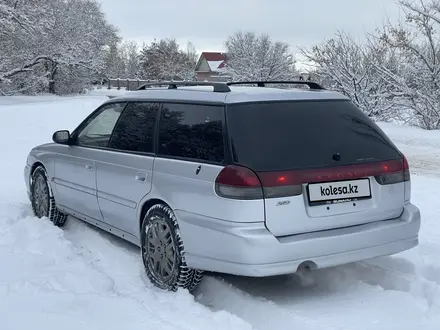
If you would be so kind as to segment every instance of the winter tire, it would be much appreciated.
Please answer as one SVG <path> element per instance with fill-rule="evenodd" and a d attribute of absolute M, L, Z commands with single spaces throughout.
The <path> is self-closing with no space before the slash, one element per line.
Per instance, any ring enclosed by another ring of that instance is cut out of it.
<path fill-rule="evenodd" d="M 179 288 L 183 288 L 192 291 L 199 285 L 203 276 L 203 271 L 188 268 L 184 256 L 184 249 L 176 217 L 169 206 L 162 204 L 156 204 L 148 210 L 143 220 L 141 238 L 141 250 L 143 263 L 148 277 L 154 285 L 164 290 L 175 291 Z"/>
<path fill-rule="evenodd" d="M 47 217 L 55 226 L 61 227 L 66 223 L 67 215 L 61 212 L 57 209 L 51 188 L 47 178 L 47 172 L 43 166 L 38 166 L 32 174 L 31 183 L 31 203 L 34 215 L 39 218 Z"/>

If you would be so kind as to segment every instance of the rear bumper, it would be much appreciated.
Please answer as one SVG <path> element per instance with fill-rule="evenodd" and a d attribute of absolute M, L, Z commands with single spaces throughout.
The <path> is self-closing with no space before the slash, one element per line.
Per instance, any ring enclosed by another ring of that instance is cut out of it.
<path fill-rule="evenodd" d="M 411 204 L 407 204 L 402 214 L 399 218 L 350 227 L 284 237 L 276 238 L 265 228 L 264 223 L 235 223 L 209 219 L 180 211 L 176 211 L 186 251 L 185 257 L 189 267 L 205 270 L 239 275 L 260 277 L 294 273 L 303 262 L 311 262 L 316 268 L 324 268 L 401 252 L 409 249 L 418 245 L 418 237 L 421 221 L 419 209 Z"/>

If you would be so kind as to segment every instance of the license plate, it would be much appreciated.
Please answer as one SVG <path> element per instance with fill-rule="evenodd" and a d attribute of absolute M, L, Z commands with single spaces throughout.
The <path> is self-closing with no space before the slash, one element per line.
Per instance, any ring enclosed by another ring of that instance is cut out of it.
<path fill-rule="evenodd" d="M 310 184 L 309 183 L 308 188 L 309 201 L 310 205 L 328 204 L 335 203 L 349 202 L 357 200 L 371 198 L 370 179 L 358 179 L 356 180 Z"/>

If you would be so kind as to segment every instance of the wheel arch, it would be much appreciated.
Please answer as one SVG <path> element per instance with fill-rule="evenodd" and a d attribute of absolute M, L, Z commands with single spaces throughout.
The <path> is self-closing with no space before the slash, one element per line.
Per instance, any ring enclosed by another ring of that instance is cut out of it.
<path fill-rule="evenodd" d="M 171 207 L 168 203 L 163 200 L 159 198 L 152 198 L 150 199 L 145 201 L 142 205 L 139 218 L 139 225 L 138 223 L 139 232 L 140 234 L 142 230 L 142 226 L 144 218 L 149 209 L 155 205 L 159 204 L 163 204 L 171 208 Z"/>
<path fill-rule="evenodd" d="M 33 163 L 31 167 L 30 174 L 31 176 L 37 168 L 41 166 L 41 167 L 45 168 L 44 164 L 42 162 L 38 161 L 37 161 Z"/>
<path fill-rule="evenodd" d="M 202 280 L 204 272 L 201 270 L 191 268 L 186 264 L 183 239 L 181 235 L 177 218 L 173 211 L 172 207 L 166 202 L 159 198 L 151 198 L 143 203 L 140 214 L 140 238 L 141 252 L 145 269 L 150 280 L 153 284 L 163 289 L 175 291 L 179 288 L 185 288 L 191 292 L 199 285 Z M 178 251 L 179 261 L 176 281 L 171 284 L 162 284 L 152 273 L 150 268 L 147 264 L 144 256 L 143 229 L 146 224 L 143 223 L 143 219 L 150 209 L 157 205 L 162 205 L 169 210 L 160 207 L 156 207 L 167 215 L 168 215 L 168 220 L 166 220 L 170 228 L 173 238 L 174 236 L 175 247 Z"/>
<path fill-rule="evenodd" d="M 32 165 L 29 173 L 29 177 L 28 179 L 31 186 L 33 182 L 33 175 L 36 169 L 40 167 L 43 167 L 44 170 L 47 171 L 46 168 L 43 163 L 39 161 L 35 161 Z"/>

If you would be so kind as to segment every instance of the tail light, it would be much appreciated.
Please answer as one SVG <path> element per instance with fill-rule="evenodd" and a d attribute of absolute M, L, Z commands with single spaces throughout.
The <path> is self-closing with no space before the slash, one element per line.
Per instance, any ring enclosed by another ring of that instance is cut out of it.
<path fill-rule="evenodd" d="M 254 199 L 263 199 L 263 190 L 259 179 L 255 172 L 245 167 L 230 165 L 225 167 L 224 167 L 217 177 L 215 183 L 215 191 L 219 196 L 227 198 L 247 200 Z"/>
<path fill-rule="evenodd" d="M 381 185 L 386 185 L 410 181 L 410 176 L 409 165 L 405 156 L 400 160 L 391 161 L 384 163 L 382 172 L 375 176 L 376 181 Z"/>
<path fill-rule="evenodd" d="M 258 174 L 247 168 L 241 166 L 231 165 L 225 167 L 218 175 L 215 182 L 215 190 L 218 195 L 222 197 L 236 199 L 243 199 L 247 200 L 302 195 L 302 185 L 293 183 L 292 176 L 287 176 L 282 173 L 272 172 L 263 172 Z"/>
<path fill-rule="evenodd" d="M 303 190 L 302 184 L 350 180 L 374 176 L 377 182 L 381 185 L 386 185 L 404 182 L 409 183 L 405 185 L 405 198 L 407 198 L 409 188 L 410 175 L 408 163 L 405 157 L 401 159 L 382 162 L 367 163 L 329 168 L 267 172 L 255 172 L 248 168 L 235 165 L 226 166 L 218 175 L 215 182 L 215 190 L 218 195 L 222 197 L 236 199 L 244 199 L 248 200 L 252 199 L 273 198 L 301 195 Z"/>

